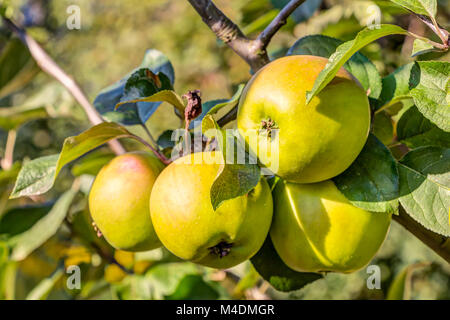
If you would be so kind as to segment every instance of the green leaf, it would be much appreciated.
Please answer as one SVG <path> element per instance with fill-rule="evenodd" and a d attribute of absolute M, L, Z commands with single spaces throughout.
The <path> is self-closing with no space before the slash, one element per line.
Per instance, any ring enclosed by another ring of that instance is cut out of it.
<path fill-rule="evenodd" d="M 410 93 L 418 109 L 423 115 L 434 123 L 440 128 L 448 132 L 450 131 L 450 88 L 449 84 L 450 66 L 450 62 L 438 61 L 421 61 L 415 63 L 411 70 L 410 85 L 411 89 Z"/>
<path fill-rule="evenodd" d="M 127 101 L 123 101 L 117 104 L 115 108 L 116 109 L 125 104 L 139 102 L 167 102 L 173 105 L 182 114 L 184 114 L 184 109 L 185 107 L 183 101 L 179 95 L 172 90 L 162 90 L 150 96 Z"/>
<path fill-rule="evenodd" d="M 16 106 L 17 107 L 0 108 L 0 128 L 6 130 L 16 130 L 20 126 L 25 123 L 29 121 L 42 118 L 46 118 L 49 116 L 47 112 L 45 107 Z"/>
<path fill-rule="evenodd" d="M 217 177 L 214 182 L 211 188 L 211 202 L 214 210 L 216 210 L 224 201 L 238 197 L 248 193 L 257 185 L 261 177 L 260 174 L 260 169 L 258 165 L 254 164 L 227 164 L 222 165 Z"/>
<path fill-rule="evenodd" d="M 148 68 L 141 68 L 136 71 L 130 76 L 126 82 L 120 102 L 135 101 L 141 98 L 151 96 L 161 91 L 166 90 L 173 91 L 173 87 L 169 78 L 162 72 L 155 74 Z M 130 108 L 133 110 L 133 106 L 137 106 L 137 111 L 141 120 L 146 121 L 161 103 L 161 101 L 157 101 L 145 102 L 141 101 L 127 104 L 126 108 Z"/>
<path fill-rule="evenodd" d="M 418 263 L 407 266 L 403 269 L 397 274 L 393 280 L 390 285 L 387 293 L 386 300 L 410 300 L 411 295 L 412 279 L 412 273 L 418 269 L 428 265 L 425 263 Z"/>
<path fill-rule="evenodd" d="M 76 177 L 86 174 L 92 175 L 96 176 L 103 166 L 105 165 L 115 157 L 115 155 L 111 153 L 98 152 L 94 152 L 87 155 L 71 167 L 71 173 Z"/>
<path fill-rule="evenodd" d="M 44 279 L 35 287 L 29 292 L 26 298 L 26 300 L 44 300 L 47 298 L 51 291 L 59 280 L 63 277 L 64 273 L 64 268 L 60 267 L 49 277 Z"/>
<path fill-rule="evenodd" d="M 10 39 L 1 52 L 0 59 L 0 98 L 8 95 L 24 86 L 33 79 L 36 74 L 38 73 L 39 69 L 30 54 L 26 46 L 17 38 Z"/>
<path fill-rule="evenodd" d="M 190 125 L 190 129 L 192 129 L 201 123 L 201 122 L 206 115 L 213 115 L 217 113 L 221 109 L 225 107 L 233 107 L 237 104 L 245 86 L 244 84 L 239 84 L 238 88 L 232 98 L 228 99 L 221 99 L 209 101 L 202 103 L 202 112 Z"/>
<path fill-rule="evenodd" d="M 172 140 L 172 138 L 173 130 L 166 130 L 159 136 L 157 140 L 157 144 L 163 149 L 168 148 L 173 148 L 175 145 L 175 141 Z"/>
<path fill-rule="evenodd" d="M 160 106 L 161 102 L 143 102 L 133 103 L 124 108 L 115 111 L 116 104 L 120 102 L 128 79 L 134 72 L 141 68 L 148 68 L 155 74 L 164 74 L 170 81 L 171 85 L 173 85 L 175 77 L 173 67 L 168 58 L 158 50 L 151 49 L 146 51 L 144 58 L 140 66 L 128 74 L 119 81 L 112 85 L 102 90 L 98 95 L 94 101 L 94 106 L 105 119 L 114 122 L 119 122 L 126 125 L 145 124 L 148 119 L 156 110 Z"/>
<path fill-rule="evenodd" d="M 411 57 L 416 57 L 416 56 L 431 52 L 437 50 L 433 45 L 428 42 L 425 41 L 420 39 L 415 39 L 413 43 L 413 47 L 411 55 Z"/>
<path fill-rule="evenodd" d="M 219 298 L 219 294 L 209 283 L 205 281 L 201 275 L 186 275 L 179 283 L 173 294 L 165 296 L 165 300 L 215 300 Z"/>
<path fill-rule="evenodd" d="M 407 31 L 395 25 L 384 24 L 373 27 L 368 27 L 359 32 L 355 38 L 355 39 L 346 42 L 339 46 L 334 54 L 330 56 L 327 66 L 322 70 L 317 78 L 311 91 L 307 92 L 307 104 L 315 96 L 334 78 L 338 71 L 351 56 L 368 44 L 382 37 L 395 34 L 399 34 L 408 35 Z"/>
<path fill-rule="evenodd" d="M 202 132 L 208 139 L 212 139 L 215 138 L 218 142 L 218 146 L 221 151 L 224 151 L 226 147 L 226 132 L 222 130 L 215 120 L 214 119 L 212 115 L 207 115 L 203 118 L 202 123 Z"/>
<path fill-rule="evenodd" d="M 161 299 L 165 297 L 174 294 L 179 286 L 180 282 L 188 275 L 199 275 L 199 270 L 194 264 L 188 263 L 166 263 L 164 264 L 159 264 L 151 268 L 145 275 L 146 280 L 150 283 L 152 290 L 153 299 Z"/>
<path fill-rule="evenodd" d="M 245 163 L 239 164 L 237 160 L 237 156 L 239 152 L 244 152 L 243 147 L 237 140 L 233 138 L 235 143 L 234 158 L 228 160 L 227 153 L 228 144 L 226 132 L 221 129 L 211 115 L 206 115 L 202 122 L 202 132 L 210 139 L 215 138 L 218 142 L 218 146 L 222 154 L 224 160 L 220 168 L 217 176 L 211 188 L 211 203 L 215 211 L 224 201 L 238 197 L 248 193 L 257 185 L 260 179 L 260 169 L 256 162 L 253 165 L 250 160 L 249 155 L 245 153 Z"/>
<path fill-rule="evenodd" d="M 173 87 L 168 77 L 164 73 L 160 72 L 156 74 L 147 68 L 140 68 L 133 73 L 127 80 L 124 88 L 124 92 L 122 96 L 121 101 L 133 100 L 138 98 L 143 97 L 149 96 L 159 91 L 164 90 L 173 90 Z"/>
<path fill-rule="evenodd" d="M 359 52 L 356 52 L 343 66 L 345 69 L 358 79 L 364 89 L 370 92 L 368 97 L 377 99 L 381 92 L 381 78 L 374 64 L 369 59 Z M 300 39 L 288 50 L 287 55 L 314 55 L 329 58 L 343 42 L 338 39 L 322 35 L 310 35 Z"/>
<path fill-rule="evenodd" d="M 39 220 L 28 230 L 10 239 L 10 243 L 14 245 L 11 254 L 11 260 L 20 261 L 24 259 L 32 252 L 39 247 L 56 233 L 66 216 L 70 206 L 78 190 L 70 189 L 63 194 L 57 201 L 49 213 Z"/>
<path fill-rule="evenodd" d="M 277 290 L 286 292 L 300 289 L 310 283 L 322 278 L 321 274 L 313 273 L 307 273 L 297 272 L 287 267 L 278 255 L 269 236 L 268 235 L 261 249 L 250 260 L 252 264 L 258 273 Z"/>
<path fill-rule="evenodd" d="M 450 235 L 449 210 L 450 206 L 450 149 L 438 147 L 430 146 L 415 149 L 406 154 L 401 160 L 399 164 L 400 182 L 400 203 L 408 214 L 427 229 L 439 234 L 449 237 Z"/>
<path fill-rule="evenodd" d="M 434 18 L 436 14 L 437 10 L 437 1 L 435 0 L 390 0 L 393 2 L 417 14 L 429 16 L 430 18 Z"/>
<path fill-rule="evenodd" d="M 373 133 L 383 144 L 387 145 L 391 143 L 394 137 L 394 130 L 392 121 L 390 116 L 386 112 L 383 111 L 375 113 L 372 122 L 372 129 Z"/>
<path fill-rule="evenodd" d="M 58 161 L 59 155 L 51 155 L 32 160 L 25 163 L 22 167 L 19 173 L 13 190 L 10 196 L 11 199 L 23 196 L 40 194 L 49 190 L 53 184 L 56 176 L 56 166 Z"/>
<path fill-rule="evenodd" d="M 398 207 L 399 178 L 397 166 L 395 160 L 389 151 L 374 135 L 370 134 L 366 143 L 363 149 L 357 158 L 347 170 L 333 179 L 336 185 L 339 189 L 353 205 L 368 211 L 377 212 L 386 212 L 393 213 L 397 211 Z"/>
<path fill-rule="evenodd" d="M 410 90 L 409 83 L 411 73 L 414 63 L 409 63 L 397 69 L 392 73 L 382 79 L 382 91 L 380 95 L 379 102 L 379 108 L 383 109 L 400 101 L 406 99 L 411 99 L 409 94 Z"/>
<path fill-rule="evenodd" d="M 33 225 L 47 214 L 50 210 L 51 206 L 47 204 L 43 205 L 36 205 L 32 206 L 20 207 L 13 208 L 7 211 L 2 217 L 0 221 L 0 235 L 6 237 L 7 239 L 22 233 L 30 229 Z"/>
<path fill-rule="evenodd" d="M 412 106 L 403 114 L 397 124 L 397 139 L 412 149 L 424 146 L 435 146 L 447 148 L 450 148 L 450 133 L 443 131 L 422 115 L 419 111 L 416 106 Z"/>
<path fill-rule="evenodd" d="M 105 122 L 95 126 L 76 136 L 65 139 L 60 155 L 53 155 L 40 158 L 27 162 L 22 168 L 19 174 L 10 198 L 15 198 L 23 196 L 35 195 L 44 193 L 52 187 L 56 178 L 60 171 L 64 166 L 80 157 L 90 151 L 113 139 L 124 138 L 131 138 L 141 142 L 140 138 L 132 134 L 124 127 L 116 123 Z"/>

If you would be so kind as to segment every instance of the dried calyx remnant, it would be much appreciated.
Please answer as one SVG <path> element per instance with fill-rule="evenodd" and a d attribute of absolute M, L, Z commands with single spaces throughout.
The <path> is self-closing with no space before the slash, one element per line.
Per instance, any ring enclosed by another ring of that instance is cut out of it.
<path fill-rule="evenodd" d="M 202 112 L 201 92 L 198 90 L 192 90 L 182 96 L 187 100 L 187 105 L 185 109 L 185 118 L 186 122 L 190 122 L 191 121 L 200 115 Z"/>
<path fill-rule="evenodd" d="M 217 255 L 220 258 L 224 257 L 229 254 L 233 245 L 232 243 L 229 243 L 225 241 L 221 241 L 216 245 L 212 247 L 208 248 L 209 249 L 211 254 Z"/>
<path fill-rule="evenodd" d="M 185 133 L 184 137 L 186 146 L 186 150 L 189 150 L 189 144 L 188 139 L 190 139 L 189 128 L 190 122 L 199 116 L 202 112 L 201 92 L 198 90 L 192 90 L 182 96 L 183 98 L 187 100 L 187 105 L 184 112 L 185 126 Z"/>
<path fill-rule="evenodd" d="M 272 130 L 274 129 L 278 129 L 278 127 L 274 120 L 273 120 L 270 118 L 266 119 L 268 120 L 262 120 L 261 123 L 261 129 L 266 133 L 269 138 L 272 136 Z"/>

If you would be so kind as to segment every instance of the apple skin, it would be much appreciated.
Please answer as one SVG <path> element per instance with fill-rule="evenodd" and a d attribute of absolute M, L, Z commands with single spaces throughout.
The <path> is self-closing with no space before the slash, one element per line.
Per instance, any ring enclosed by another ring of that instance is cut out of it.
<path fill-rule="evenodd" d="M 165 247 L 179 258 L 210 267 L 223 269 L 232 267 L 250 258 L 259 250 L 268 234 L 273 214 L 273 204 L 270 189 L 266 181 L 263 177 L 255 188 L 247 194 L 224 202 L 214 212 L 210 198 L 210 189 L 219 171 L 220 164 L 205 161 L 205 155 L 214 158 L 214 152 L 204 152 L 188 155 L 178 159 L 164 169 L 156 181 L 150 199 L 151 215 L 154 227 L 159 238 Z M 232 244 L 229 252 L 224 256 L 214 253 L 211 248 L 221 244 Z"/>
<path fill-rule="evenodd" d="M 312 89 L 315 80 L 329 60 L 321 57 L 303 55 L 283 57 L 270 63 L 256 73 L 247 85 L 241 97 L 238 109 L 237 122 L 238 129 L 245 139 L 251 151 L 260 158 L 269 151 L 279 154 L 278 170 L 272 163 L 266 166 L 284 180 L 301 183 L 310 183 L 323 181 L 338 175 L 350 166 L 362 149 L 368 136 L 370 124 L 370 108 L 366 93 L 352 75 L 342 68 L 328 85 L 306 105 L 306 92 Z M 248 132 L 262 129 L 262 121 L 270 119 L 275 122 L 275 128 L 279 128 L 279 146 L 274 139 L 268 138 L 264 130 L 259 133 L 257 141 L 248 138 Z"/>
<path fill-rule="evenodd" d="M 387 234 L 391 220 L 391 215 L 386 213 L 373 213 L 353 206 L 337 188 L 331 180 L 313 184 L 296 184 L 279 180 L 273 192 L 274 202 L 274 217 L 270 232 L 274 247 L 285 264 L 294 270 L 302 272 L 334 272 L 349 273 L 362 268 L 368 264 L 382 244 Z"/>
<path fill-rule="evenodd" d="M 157 177 L 164 167 L 160 160 L 151 154 L 144 152 L 131 152 L 116 157 L 100 170 L 92 186 L 89 196 L 89 207 L 92 218 L 108 242 L 117 249 L 128 251 L 144 251 L 154 249 L 161 246 L 153 227 L 151 220 L 149 206 L 149 200 L 152 188 Z"/>

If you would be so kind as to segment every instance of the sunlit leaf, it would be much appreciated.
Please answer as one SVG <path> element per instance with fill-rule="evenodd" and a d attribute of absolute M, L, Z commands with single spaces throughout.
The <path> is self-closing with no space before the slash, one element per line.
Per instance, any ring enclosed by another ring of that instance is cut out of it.
<path fill-rule="evenodd" d="M 126 125 L 142 124 L 146 122 L 150 116 L 154 113 L 161 103 L 160 101 L 154 102 L 143 102 L 131 103 L 125 107 L 117 110 L 115 110 L 115 106 L 119 103 L 123 95 L 127 80 L 136 70 L 143 68 L 148 68 L 155 74 L 161 73 L 168 77 L 172 86 L 175 78 L 172 65 L 166 56 L 158 50 L 150 49 L 146 53 L 140 66 L 132 71 L 119 81 L 101 91 L 94 101 L 94 106 L 104 118 L 110 121 L 119 122 Z"/>
<path fill-rule="evenodd" d="M 17 180 L 10 198 L 14 198 L 45 193 L 52 187 L 57 176 L 62 168 L 69 163 L 77 159 L 86 153 L 113 139 L 126 138 L 130 138 L 141 141 L 140 138 L 132 134 L 124 127 L 116 123 L 104 122 L 89 129 L 77 136 L 70 137 L 65 139 L 61 153 L 57 155 L 48 156 L 35 159 L 24 164 L 18 176 Z"/>
<path fill-rule="evenodd" d="M 423 146 L 438 146 L 446 148 L 450 148 L 450 133 L 446 132 L 439 128 L 421 114 L 414 105 L 403 114 L 397 124 L 397 139 L 408 146 L 410 148 L 417 148 Z"/>
<path fill-rule="evenodd" d="M 190 130 L 200 124 L 203 119 L 206 115 L 213 115 L 221 109 L 225 107 L 233 107 L 237 104 L 245 86 L 246 85 L 242 84 L 238 86 L 238 87 L 235 93 L 232 98 L 228 99 L 221 99 L 209 101 L 202 103 L 202 112 L 190 125 Z"/>
<path fill-rule="evenodd" d="M 409 33 L 400 27 L 395 25 L 383 24 L 366 28 L 359 32 L 355 39 L 345 42 L 339 46 L 334 54 L 330 56 L 329 61 L 325 68 L 321 71 L 314 84 L 312 90 L 307 93 L 307 104 L 315 96 L 334 78 L 338 71 L 351 56 L 356 53 L 356 52 L 370 43 L 382 37 L 395 34 L 407 35 Z"/>
<path fill-rule="evenodd" d="M 438 61 L 420 61 L 415 63 L 411 70 L 410 85 L 411 88 L 410 93 L 418 109 L 424 116 L 430 120 L 440 128 L 448 132 L 450 131 L 450 88 L 449 84 L 450 78 L 450 62 Z"/>
<path fill-rule="evenodd" d="M 399 178 L 397 166 L 395 160 L 390 152 L 376 137 L 371 134 L 368 139 L 363 149 L 357 158 L 347 170 L 333 179 L 336 185 L 339 189 L 353 205 L 372 212 L 386 212 L 393 213 L 397 210 L 398 206 Z"/>
<path fill-rule="evenodd" d="M 413 43 L 413 47 L 411 55 L 411 57 L 415 57 L 419 55 L 434 51 L 436 50 L 434 46 L 428 42 L 424 41 L 420 39 L 415 39 Z"/>
<path fill-rule="evenodd" d="M 423 15 L 426 15 L 434 18 L 436 14 L 437 10 L 437 1 L 435 0 L 390 0 L 393 2 L 415 13 Z"/>
<path fill-rule="evenodd" d="M 164 90 L 156 93 L 148 97 L 145 97 L 127 101 L 123 101 L 117 104 L 115 108 L 117 109 L 123 105 L 131 103 L 140 102 L 168 102 L 179 110 L 182 115 L 185 107 L 182 98 L 172 90 Z M 127 108 L 125 106 L 121 108 Z"/>
<path fill-rule="evenodd" d="M 357 78 L 365 90 L 369 92 L 369 97 L 376 99 L 378 98 L 381 92 L 381 78 L 374 64 L 369 59 L 359 52 L 357 52 L 342 66 L 350 73 Z M 311 35 L 299 39 L 288 51 L 287 55 L 311 55 L 329 58 L 344 41 L 323 35 Z"/>
<path fill-rule="evenodd" d="M 430 146 L 418 148 L 411 151 L 404 156 L 399 163 L 400 183 L 400 202 L 407 213 L 424 227 L 436 233 L 446 236 L 450 236 L 449 210 L 450 208 L 450 149 Z"/>

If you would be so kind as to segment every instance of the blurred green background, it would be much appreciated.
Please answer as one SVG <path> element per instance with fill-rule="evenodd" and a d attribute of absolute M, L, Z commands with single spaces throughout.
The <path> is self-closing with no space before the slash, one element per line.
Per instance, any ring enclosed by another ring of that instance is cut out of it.
<path fill-rule="evenodd" d="M 0 243 L 0 299 L 20 299 L 36 297 L 55 299 L 226 299 L 231 298 L 266 299 L 385 299 L 396 276 L 406 269 L 411 276 L 406 277 L 407 297 L 414 299 L 450 299 L 450 266 L 412 235 L 393 222 L 387 239 L 380 251 L 371 263 L 381 267 L 381 289 L 367 289 L 366 281 L 369 275 L 365 269 L 349 275 L 330 274 L 298 291 L 287 293 L 278 292 L 262 281 L 248 262 L 225 272 L 201 267 L 179 261 L 162 249 L 137 254 L 115 251 L 95 235 L 86 206 L 86 197 L 79 194 L 65 222 L 55 235 L 21 261 L 12 261 Z M 147 49 L 155 48 L 167 55 L 175 69 L 175 90 L 180 94 L 193 89 L 201 89 L 203 100 L 208 100 L 231 97 L 236 87 L 250 78 L 249 66 L 216 38 L 186 1 L 124 0 L 14 0 L 6 2 L 13 20 L 21 23 L 67 73 L 73 76 L 92 102 L 101 89 L 115 82 L 139 65 Z M 19 127 L 13 158 L 17 162 L 59 152 L 65 138 L 79 133 L 90 126 L 83 111 L 60 84 L 36 68 L 30 60 L 25 73 L 33 76 L 31 80 L 23 80 L 23 86 L 6 95 L 0 95 L 0 107 L 25 106 L 44 106 L 49 117 L 28 121 Z M 416 33 L 432 37 L 428 30 L 405 11 L 387 1 L 308 0 L 309 4 L 290 18 L 287 25 L 277 34 L 269 48 L 272 58 L 281 55 L 300 37 L 311 34 L 322 34 L 345 40 L 351 39 L 367 24 L 369 6 L 376 4 L 381 10 L 381 22 L 397 24 Z M 19 234 L 48 212 L 58 195 L 70 188 L 77 169 L 84 174 L 77 178 L 85 195 L 93 178 L 80 161 L 63 171 L 53 189 L 44 195 L 7 201 L 14 180 L 9 178 L 6 170 L 0 171 L 0 237 Z M 255 35 L 266 26 L 286 1 L 254 0 L 216 0 L 216 4 L 249 35 Z M 410 60 L 411 39 L 393 35 L 375 42 L 364 49 L 363 53 L 373 61 L 383 77 Z M 167 106 L 161 106 L 147 122 L 147 127 L 156 138 L 165 130 L 178 128 L 181 122 Z M 68 290 L 65 284 L 68 274 L 61 272 L 63 266 L 76 265 L 81 266 L 82 284 L 81 290 Z M 81 30 L 69 30 L 66 26 L 67 8 L 74 3 L 81 8 Z M 448 0 L 439 1 L 438 20 L 447 30 L 450 17 Z M 0 54 L 5 51 L 11 34 L 0 24 Z M 8 130 L 0 129 L 0 155 L 4 154 Z M 420 58 L 450 61 L 449 55 L 433 53 Z M 126 140 L 125 145 L 130 150 L 141 147 Z M 110 157 L 107 147 L 96 151 Z M 142 128 L 135 126 L 130 131 L 141 134 Z M 20 226 L 11 224 L 23 215 Z M 116 260 L 130 272 L 125 272 L 118 267 Z M 2 59 L 0 69 L 11 61 Z M 14 166 L 8 175 L 14 175 Z"/>

